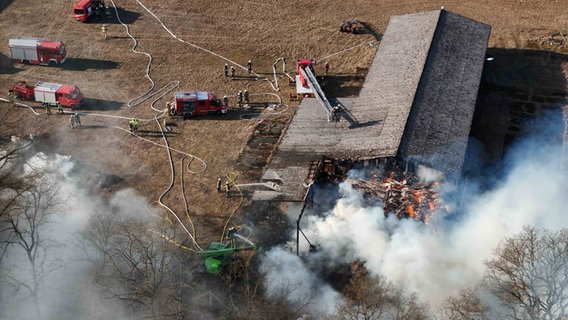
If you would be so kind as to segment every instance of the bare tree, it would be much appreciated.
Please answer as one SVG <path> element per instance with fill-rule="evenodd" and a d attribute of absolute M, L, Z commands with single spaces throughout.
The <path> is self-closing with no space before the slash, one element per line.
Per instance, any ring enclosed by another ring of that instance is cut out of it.
<path fill-rule="evenodd" d="M 45 233 L 47 226 L 51 221 L 51 216 L 57 213 L 64 201 L 60 196 L 58 186 L 51 181 L 49 172 L 34 169 L 18 180 L 19 184 L 4 189 L 6 193 L 2 199 L 3 209 L 1 218 L 3 239 L 3 252 L 11 257 L 13 263 L 18 263 L 18 268 L 3 268 L 0 281 L 11 288 L 12 294 L 17 295 L 22 289 L 33 299 L 38 320 L 41 314 L 39 300 L 41 287 L 46 277 L 62 265 L 59 258 L 50 254 L 50 250 L 60 245 Z M 25 257 L 23 261 L 27 261 L 28 268 L 21 264 L 20 258 L 22 253 Z"/>
<path fill-rule="evenodd" d="M 441 318 L 454 320 L 471 319 L 512 319 L 516 320 L 541 319 L 549 320 L 556 319 L 566 319 L 568 315 L 568 229 L 564 229 L 554 232 L 547 230 L 539 230 L 532 227 L 525 227 L 519 235 L 504 239 L 494 251 L 495 259 L 486 262 L 486 275 L 478 287 L 465 290 L 459 296 L 448 299 L 442 307 Z"/>
<path fill-rule="evenodd" d="M 290 303 L 291 297 L 297 294 L 297 288 L 285 282 L 281 283 L 277 292 L 267 292 L 264 286 L 267 276 L 268 270 L 259 271 L 257 256 L 254 251 L 244 251 L 239 253 L 227 269 L 228 275 L 225 275 L 225 283 L 229 291 L 230 307 L 225 311 L 227 318 L 234 319 L 259 319 L 310 319 L 308 308 L 312 302 L 313 296 L 308 296 L 297 303 Z"/>
<path fill-rule="evenodd" d="M 475 287 L 473 288 L 468 288 L 461 290 L 457 297 L 450 297 L 443 303 L 440 309 L 440 318 L 448 320 L 487 320 L 491 319 L 488 313 L 488 309 L 484 304 L 479 295 L 480 291 L 480 287 Z"/>
<path fill-rule="evenodd" d="M 22 151 L 31 145 L 32 141 L 14 146 L 4 145 L 0 150 L 0 266 L 10 244 L 9 233 L 11 227 L 7 220 L 8 213 L 22 199 L 22 195 L 26 190 L 30 188 L 30 176 L 22 175 L 18 169 L 24 161 L 22 155 Z"/>
<path fill-rule="evenodd" d="M 415 294 L 408 294 L 402 289 L 395 287 L 382 276 L 372 276 L 365 272 L 357 272 L 349 282 L 344 290 L 344 300 L 340 303 L 337 315 L 333 318 L 340 319 L 351 319 L 356 320 L 363 319 L 368 320 L 391 319 L 416 320 L 427 319 L 427 309 L 426 305 L 420 302 Z"/>
<path fill-rule="evenodd" d="M 161 228 L 155 223 L 120 216 L 120 212 L 92 216 L 89 230 L 83 233 L 83 239 L 90 249 L 86 250 L 90 260 L 95 264 L 94 279 L 101 292 L 106 295 L 122 301 L 133 316 L 155 317 L 162 318 L 171 317 L 179 319 L 184 317 L 185 308 L 183 304 L 187 286 L 183 286 L 190 281 L 191 272 L 183 267 L 180 249 L 173 245 L 168 239 L 172 239 L 171 228 Z"/>
<path fill-rule="evenodd" d="M 553 232 L 546 230 L 538 230 L 533 227 L 526 227 L 519 235 L 505 239 L 495 250 L 496 259 L 486 262 L 487 269 L 486 284 L 490 291 L 498 300 L 503 309 L 502 313 L 503 319 L 562 319 L 568 316 L 567 310 L 568 306 L 568 228 Z"/>

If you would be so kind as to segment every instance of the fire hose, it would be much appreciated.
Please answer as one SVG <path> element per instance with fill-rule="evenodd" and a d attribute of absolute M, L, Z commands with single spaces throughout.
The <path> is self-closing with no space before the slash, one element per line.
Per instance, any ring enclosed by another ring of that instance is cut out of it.
<path fill-rule="evenodd" d="M 165 86 L 151 94 L 150 93 L 155 87 L 155 83 L 150 75 L 150 69 L 153 59 L 149 53 L 136 50 L 138 42 L 132 35 L 129 30 L 129 27 L 121 20 L 115 4 L 113 0 L 111 0 L 117 19 L 125 28 L 128 36 L 132 39 L 134 43 L 131 49 L 132 52 L 138 54 L 142 54 L 148 57 L 148 64 L 147 62 L 145 77 L 149 80 L 151 84 L 149 89 L 141 95 L 130 100 L 127 104 L 130 108 L 138 105 L 157 95 L 159 96 L 153 100 L 150 107 L 155 111 L 163 113 L 163 110 L 157 110 L 153 105 L 165 95 L 179 86 L 179 81 L 172 81 L 166 84 Z M 189 231 L 177 213 L 168 206 L 162 202 L 164 197 L 173 187 L 175 179 L 175 172 L 173 164 L 172 150 L 159 120 L 159 113 L 154 118 L 160 130 L 160 132 L 164 141 L 164 145 L 161 145 L 147 139 L 137 136 L 139 138 L 157 145 L 165 147 L 167 149 L 171 175 L 170 184 L 158 198 L 158 203 L 175 218 L 190 238 L 197 249 L 202 250 L 202 249 L 197 242 L 193 233 Z M 207 165 L 205 161 L 192 155 L 178 150 L 174 150 L 192 158 L 192 159 L 198 159 L 203 165 L 202 173 L 207 170 Z M 190 218 L 189 220 L 194 232 L 196 231 Z M 126 129 L 116 127 L 119 129 L 126 131 Z"/>
<path fill-rule="evenodd" d="M 161 20 L 161 19 L 138 0 L 135 1 L 141 6 L 158 21 L 165 30 L 175 39 L 181 42 L 189 45 L 199 50 L 206 52 L 215 56 L 223 60 L 231 63 L 239 67 L 244 70 L 248 70 L 249 69 L 232 60 L 226 57 L 207 49 L 180 38 L 171 31 Z M 262 81 L 266 81 L 270 84 L 274 91 L 279 91 L 279 88 L 275 86 L 273 82 L 268 79 L 264 78 L 257 73 L 251 72 L 255 76 Z M 115 5 L 115 11 L 118 15 L 118 13 Z M 114 6 L 113 0 L 112 1 Z"/>

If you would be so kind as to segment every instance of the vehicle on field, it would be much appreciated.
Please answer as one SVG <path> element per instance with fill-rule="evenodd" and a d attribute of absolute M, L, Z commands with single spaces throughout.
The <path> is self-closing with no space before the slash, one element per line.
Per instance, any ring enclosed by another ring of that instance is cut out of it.
<path fill-rule="evenodd" d="M 9 39 L 9 46 L 11 58 L 20 63 L 46 65 L 56 65 L 61 64 L 65 61 L 67 54 L 65 46 L 63 42 L 40 38 L 28 37 L 19 37 L 15 39 Z"/>
<path fill-rule="evenodd" d="M 227 106 L 221 101 L 215 97 L 215 95 L 209 92 L 201 91 L 179 91 L 174 94 L 175 102 L 169 106 L 169 112 L 171 116 L 182 116 L 187 119 L 191 117 L 205 115 L 221 115 L 227 113 Z"/>
<path fill-rule="evenodd" d="M 226 274 L 226 271 L 235 260 L 238 252 L 251 250 L 256 251 L 258 247 L 256 243 L 254 243 L 246 237 L 243 236 L 238 233 L 241 227 L 233 227 L 228 230 L 225 242 L 216 242 L 218 241 L 211 242 L 206 250 L 197 251 L 197 253 L 205 256 L 205 268 L 208 273 L 215 275 L 219 275 Z"/>
<path fill-rule="evenodd" d="M 73 8 L 73 15 L 75 20 L 79 21 L 86 22 L 94 18 L 100 17 L 105 9 L 105 5 L 103 0 L 81 0 L 75 4 Z"/>
<path fill-rule="evenodd" d="M 356 33 L 360 33 L 362 29 L 360 25 L 358 20 L 356 18 L 353 18 L 345 20 L 340 24 L 340 32 L 346 32 L 356 34 Z"/>
<path fill-rule="evenodd" d="M 50 105 L 55 106 L 59 102 L 64 107 L 69 107 L 74 109 L 84 103 L 84 96 L 77 86 L 43 82 L 39 82 L 34 85 L 30 85 L 23 81 L 19 81 L 8 91 L 18 99 L 47 103 Z"/>

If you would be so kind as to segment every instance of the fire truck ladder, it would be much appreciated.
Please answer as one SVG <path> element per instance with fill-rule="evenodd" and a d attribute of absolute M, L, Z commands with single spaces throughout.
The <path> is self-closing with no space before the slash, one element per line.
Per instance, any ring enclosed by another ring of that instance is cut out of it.
<path fill-rule="evenodd" d="M 313 92 L 317 100 L 319 100 L 323 107 L 327 115 L 328 121 L 329 123 L 332 119 L 332 108 L 330 103 L 323 92 L 315 76 L 309 67 L 304 68 L 300 68 L 300 72 L 301 72 L 303 77 L 307 80 L 308 85 Z"/>

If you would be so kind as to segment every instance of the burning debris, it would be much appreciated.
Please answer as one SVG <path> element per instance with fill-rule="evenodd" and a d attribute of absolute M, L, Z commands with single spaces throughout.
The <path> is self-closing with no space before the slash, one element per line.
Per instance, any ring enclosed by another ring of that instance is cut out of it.
<path fill-rule="evenodd" d="M 437 208 L 441 208 L 446 209 L 438 195 L 437 187 L 440 181 L 424 182 L 415 175 L 410 173 L 404 174 L 396 170 L 390 170 L 383 173 L 382 176 L 380 172 L 374 172 L 368 180 L 345 179 L 347 182 L 351 183 L 354 187 L 363 191 L 369 196 L 379 199 L 383 204 L 385 215 L 394 214 L 400 218 L 410 218 L 420 220 L 427 224 L 431 216 Z"/>

